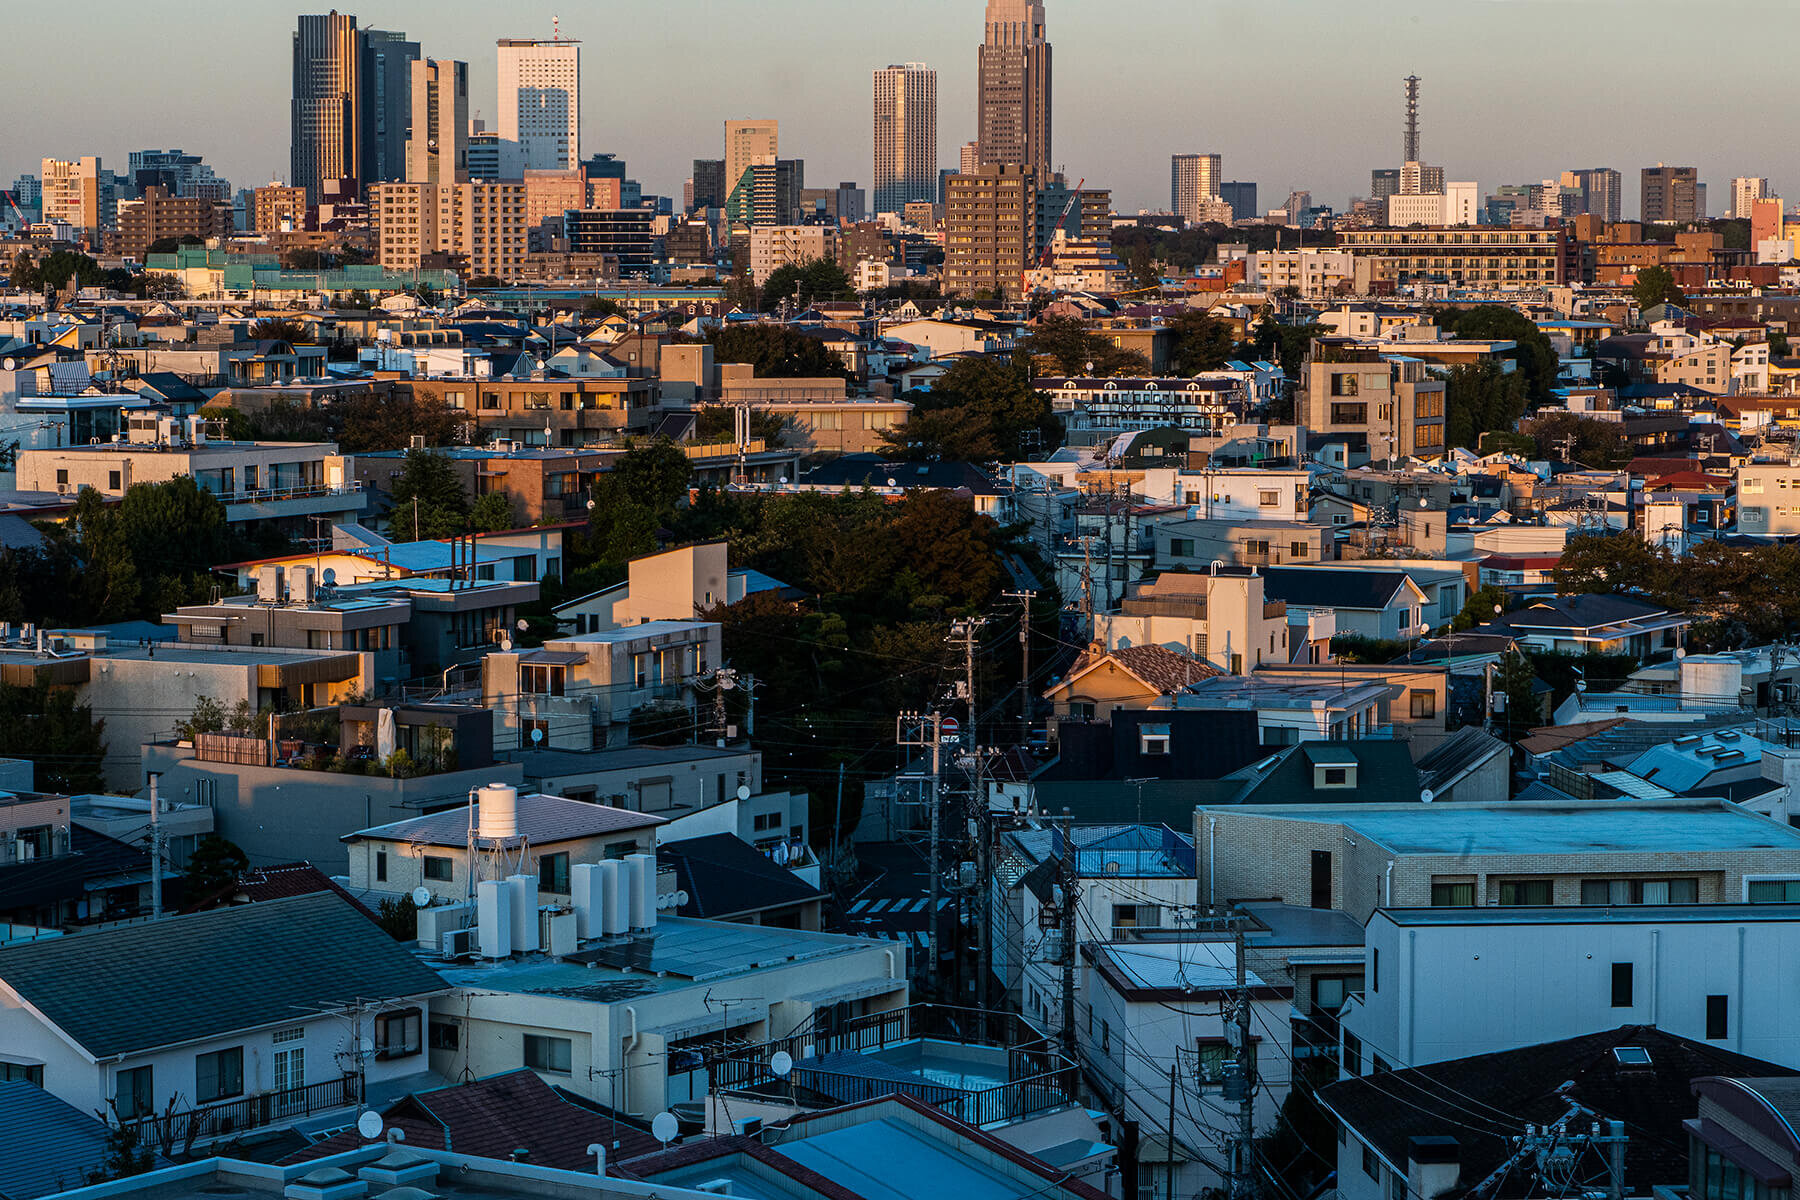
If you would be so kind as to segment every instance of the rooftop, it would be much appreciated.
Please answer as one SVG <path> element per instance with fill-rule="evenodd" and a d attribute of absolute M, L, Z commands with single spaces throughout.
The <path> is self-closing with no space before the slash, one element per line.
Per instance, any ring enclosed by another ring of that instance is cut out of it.
<path fill-rule="evenodd" d="M 539 793 L 522 793 L 517 796 L 517 823 L 519 834 L 537 847 L 574 839 L 598 836 L 652 827 L 666 823 L 662 817 Z M 479 824 L 480 803 L 475 802 L 465 806 L 361 830 L 342 836 L 341 841 L 380 840 L 459 848 L 466 846 L 471 822 Z"/>
<path fill-rule="evenodd" d="M 1800 904 L 1751 904 L 1576 906 L 1519 907 L 1393 908 L 1379 910 L 1377 914 L 1397 925 L 1416 927 L 1429 926 L 1626 924 L 1800 922 Z"/>

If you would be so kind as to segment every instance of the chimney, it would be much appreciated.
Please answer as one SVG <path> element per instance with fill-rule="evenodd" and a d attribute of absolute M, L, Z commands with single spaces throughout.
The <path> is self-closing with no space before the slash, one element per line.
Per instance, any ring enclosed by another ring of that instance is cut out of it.
<path fill-rule="evenodd" d="M 1461 1175 L 1460 1145 L 1456 1137 L 1443 1135 L 1414 1136 L 1409 1140 L 1407 1169 L 1408 1177 L 1408 1191 L 1419 1200 L 1430 1200 L 1454 1187 Z"/>

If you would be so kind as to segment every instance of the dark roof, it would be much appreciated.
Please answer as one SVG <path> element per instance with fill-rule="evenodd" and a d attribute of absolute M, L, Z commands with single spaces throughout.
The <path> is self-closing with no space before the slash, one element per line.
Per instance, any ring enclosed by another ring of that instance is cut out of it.
<path fill-rule="evenodd" d="M 139 1051 L 297 1019 L 336 1004 L 413 996 L 445 990 L 443 980 L 336 894 L 319 893 L 173 918 L 0 949 L 0 979 L 95 1058 Z"/>
<path fill-rule="evenodd" d="M 1300 606 L 1363 609 L 1385 609 L 1397 591 L 1403 588 L 1407 578 L 1404 572 L 1351 569 L 1271 567 L 1265 571 L 1265 598 Z"/>
<path fill-rule="evenodd" d="M 1629 596 L 1608 594 L 1582 594 L 1538 600 L 1525 608 L 1501 615 L 1477 631 L 1484 633 L 1521 632 L 1548 629 L 1587 629 L 1619 622 L 1638 620 L 1671 612 L 1664 606 Z"/>
<path fill-rule="evenodd" d="M 1319 1100 L 1361 1139 L 1404 1172 L 1413 1138 L 1451 1136 L 1458 1142 L 1462 1175 L 1447 1195 L 1460 1195 L 1494 1171 L 1513 1151 L 1507 1139 L 1520 1133 L 1526 1123 L 1553 1123 L 1568 1111 L 1560 1090 L 1569 1082 L 1568 1096 L 1603 1117 L 1624 1120 L 1631 1135 L 1625 1154 L 1626 1195 L 1648 1195 L 1653 1185 L 1687 1180 L 1688 1139 L 1681 1122 L 1695 1115 L 1697 1105 L 1689 1082 L 1700 1076 L 1795 1076 L 1795 1071 L 1643 1026 L 1625 1026 L 1614 1030 L 1405 1070 L 1342 1080 L 1319 1091 Z M 1524 1196 L 1533 1176 L 1516 1170 L 1489 1196 Z M 1639 1047 L 1649 1052 L 1649 1065 L 1622 1064 L 1613 1053 L 1614 1047 Z M 1601 1164 L 1581 1163 L 1585 1175 Z"/>
<path fill-rule="evenodd" d="M 679 910 L 682 916 L 710 919 L 722 919 L 820 899 L 824 893 L 808 885 L 733 834 L 716 834 L 663 843 L 657 847 L 658 855 L 669 862 L 677 874 L 680 889 L 688 893 L 689 901 Z"/>
<path fill-rule="evenodd" d="M 85 1186 L 87 1171 L 103 1168 L 109 1159 L 108 1127 L 92 1115 L 84 1113 L 36 1085 L 20 1081 L 0 1082 L 0 1127 L 7 1135 L 0 1138 L 0 1195 L 7 1200 L 32 1200 Z M 152 1151 L 154 1168 L 168 1167 L 167 1160 Z"/>
<path fill-rule="evenodd" d="M 1042 812 L 1068 813 L 1076 823 L 1134 821 L 1141 810 L 1144 822 L 1191 830 L 1196 807 L 1232 803 L 1245 786 L 1241 778 L 1211 779 L 1151 780 L 1141 786 L 1110 779 L 1039 779 L 1033 784 Z"/>
<path fill-rule="evenodd" d="M 617 808 L 538 793 L 521 793 L 517 797 L 518 832 L 536 846 L 666 824 L 665 818 Z M 465 847 L 470 816 L 468 805 L 370 828 L 344 835 L 341 840 L 349 843 L 364 839 L 398 841 L 437 846 Z"/>
<path fill-rule="evenodd" d="M 1261 763 L 1245 767 L 1227 778 L 1249 781 L 1235 799 L 1242 804 L 1301 804 L 1366 802 L 1387 803 L 1417 799 L 1420 789 L 1420 778 L 1406 742 L 1376 739 L 1344 742 L 1305 742 L 1285 748 L 1273 757 L 1279 760 L 1271 767 L 1259 770 Z M 1335 765 L 1352 761 L 1357 765 L 1356 786 L 1349 788 L 1335 788 L 1322 792 L 1314 787 L 1314 765 Z"/>
<path fill-rule="evenodd" d="M 517 1148 L 527 1150 L 532 1165 L 572 1171 L 593 1171 L 594 1161 L 585 1148 L 592 1143 L 607 1147 L 609 1161 L 656 1152 L 661 1146 L 649 1133 L 564 1097 L 529 1069 L 523 1068 L 461 1084 L 414 1093 L 393 1103 L 382 1111 L 384 1127 L 404 1131 L 406 1148 L 444 1149 L 484 1158 L 507 1160 Z M 370 1144 L 354 1129 L 347 1129 L 286 1156 L 282 1164 L 306 1162 Z"/>
<path fill-rule="evenodd" d="M 993 478 L 979 467 L 966 462 L 948 461 L 915 462 L 886 459 L 874 454 L 848 454 L 821 464 L 803 474 L 802 482 L 810 485 L 856 487 L 885 487 L 890 477 L 900 488 L 967 489 L 978 494 L 992 494 L 997 490 Z"/>
<path fill-rule="evenodd" d="M 1419 758 L 1416 763 L 1421 787 L 1439 792 L 1472 770 L 1486 763 L 1496 755 L 1507 755 L 1507 745 L 1477 726 L 1467 726 L 1452 733 L 1431 750 Z"/>
<path fill-rule="evenodd" d="M 1222 676 L 1226 673 L 1206 661 L 1156 643 L 1105 650 L 1093 644 L 1081 653 L 1070 667 L 1066 677 L 1049 690 L 1056 691 L 1089 669 L 1110 660 L 1161 695 L 1171 695 L 1203 680 Z"/>

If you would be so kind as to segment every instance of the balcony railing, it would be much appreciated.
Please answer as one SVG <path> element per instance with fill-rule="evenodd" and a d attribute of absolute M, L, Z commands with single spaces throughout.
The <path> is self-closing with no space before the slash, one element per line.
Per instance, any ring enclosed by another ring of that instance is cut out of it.
<path fill-rule="evenodd" d="M 348 1075 L 302 1087 L 260 1093 L 178 1112 L 168 1116 L 149 1114 L 120 1121 L 121 1126 L 137 1129 L 147 1143 L 173 1149 L 292 1121 L 314 1113 L 355 1106 L 361 1101 L 360 1077 Z"/>

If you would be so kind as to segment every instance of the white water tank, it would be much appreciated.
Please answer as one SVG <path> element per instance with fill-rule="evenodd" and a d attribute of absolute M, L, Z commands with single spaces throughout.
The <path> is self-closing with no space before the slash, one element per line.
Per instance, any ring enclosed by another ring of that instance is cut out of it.
<path fill-rule="evenodd" d="M 629 907 L 625 900 L 624 882 L 626 871 L 624 863 L 616 860 L 608 860 L 599 863 L 600 873 L 600 932 L 607 937 L 616 937 L 627 932 L 629 923 Z"/>
<path fill-rule="evenodd" d="M 516 787 L 502 783 L 493 783 L 478 789 L 478 836 L 483 841 L 507 841 L 519 837 Z"/>
<path fill-rule="evenodd" d="M 536 951 L 539 947 L 539 926 L 537 896 L 537 877 L 527 874 L 514 874 L 505 880 L 510 895 L 510 914 L 511 940 L 513 951 L 522 953 Z"/>
<path fill-rule="evenodd" d="M 576 938 L 583 940 L 600 936 L 603 930 L 603 904 L 601 863 L 577 863 L 572 866 L 570 872 L 571 901 L 574 912 Z"/>
<path fill-rule="evenodd" d="M 626 856 L 626 885 L 629 890 L 628 898 L 631 930 L 636 931 L 649 929 L 654 923 L 655 862 L 653 856 L 641 852 Z"/>
<path fill-rule="evenodd" d="M 511 936 L 510 891 L 501 880 L 480 880 L 477 885 L 477 938 L 479 955 L 489 959 L 503 959 L 509 957 L 512 951 Z"/>

